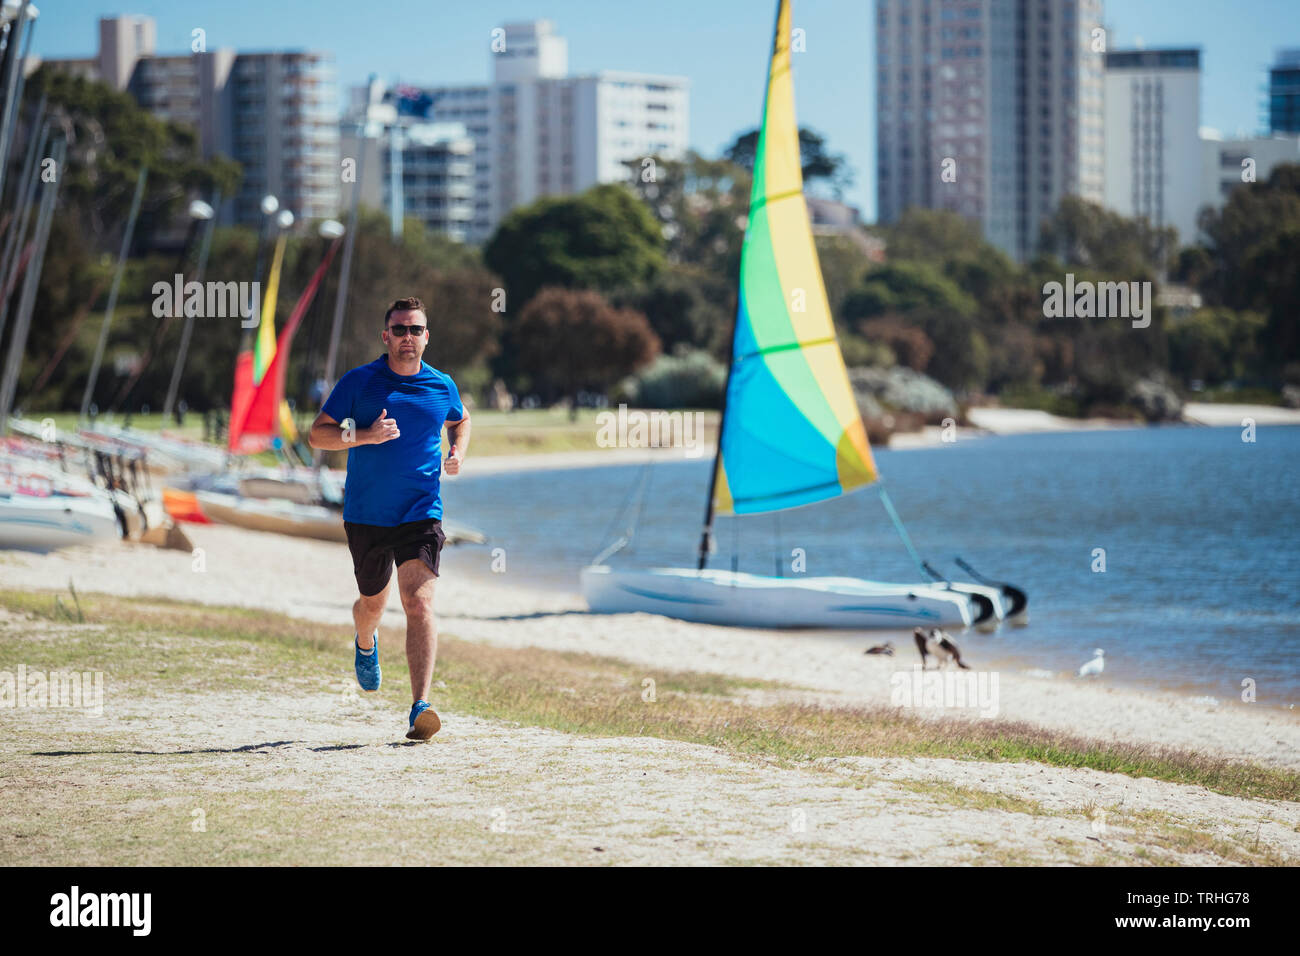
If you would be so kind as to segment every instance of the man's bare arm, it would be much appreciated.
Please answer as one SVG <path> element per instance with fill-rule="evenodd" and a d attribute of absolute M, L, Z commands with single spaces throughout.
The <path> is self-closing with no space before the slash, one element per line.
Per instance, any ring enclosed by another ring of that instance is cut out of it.
<path fill-rule="evenodd" d="M 324 450 L 345 450 L 357 445 L 382 443 L 400 436 L 395 420 L 387 417 L 387 410 L 384 409 L 374 423 L 368 427 L 358 428 L 350 419 L 346 420 L 349 424 L 341 424 L 322 411 L 312 424 L 308 438 L 309 445 L 314 448 Z"/>
<path fill-rule="evenodd" d="M 449 454 L 445 462 L 445 469 L 448 475 L 458 474 L 461 463 L 466 455 L 470 439 L 471 429 L 469 410 L 465 409 L 463 417 L 459 421 L 446 423 L 448 438 Z"/>

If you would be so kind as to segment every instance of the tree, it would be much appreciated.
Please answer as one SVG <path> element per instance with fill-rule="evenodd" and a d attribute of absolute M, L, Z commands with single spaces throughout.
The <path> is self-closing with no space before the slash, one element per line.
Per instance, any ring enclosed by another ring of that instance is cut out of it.
<path fill-rule="evenodd" d="M 484 263 L 504 279 L 511 311 L 523 307 L 543 285 L 597 290 L 603 292 L 643 285 L 655 276 L 664 263 L 664 240 L 659 227 L 644 205 L 623 185 L 603 184 L 576 196 L 543 198 L 508 215 L 484 249 Z"/>
<path fill-rule="evenodd" d="M 26 80 L 22 104 L 16 104 L 15 130 L 21 147 L 12 152 L 6 187 L 12 200 L 29 138 L 40 134 L 32 126 L 37 105 L 45 95 L 52 134 L 68 136 L 68 155 L 58 174 L 58 200 L 34 308 L 35 323 L 42 333 L 28 336 L 17 397 L 20 402 L 36 402 L 45 407 L 77 407 L 96 343 L 98 323 L 141 167 L 149 168 L 133 248 L 149 249 L 155 231 L 170 226 L 191 198 L 210 198 L 217 187 L 232 196 L 240 178 L 239 165 L 225 158 L 202 159 L 196 131 L 182 124 L 161 121 L 139 106 L 130 95 L 96 82 L 42 66 Z M 150 283 L 174 273 L 175 252 L 165 257 L 130 261 L 120 294 L 107 356 L 112 363 L 114 348 L 142 349 L 157 328 L 157 320 L 140 303 L 151 300 Z M 111 363 L 104 365 L 94 399 L 107 402 L 116 389 Z M 138 396 L 158 407 L 166 390 L 154 396 L 147 387 L 152 381 L 141 380 Z M 31 383 L 43 379 L 40 395 L 28 394 Z M 16 286 L 11 297 L 11 319 L 17 296 Z M 167 365 L 156 360 L 149 371 Z"/>
<path fill-rule="evenodd" d="M 893 262 L 867 272 L 859 286 L 846 296 L 840 312 L 845 322 L 856 323 L 868 340 L 889 346 L 902 362 L 956 390 L 982 387 L 989 363 L 987 342 L 978 327 L 976 301 L 932 264 L 917 262 Z"/>
<path fill-rule="evenodd" d="M 501 280 L 478 264 L 474 251 L 438 235 L 428 235 L 425 225 L 412 217 L 406 220 L 401 238 L 393 240 L 386 215 L 368 208 L 360 215 L 341 359 L 342 369 L 374 359 L 384 348 L 380 339 L 386 306 L 399 295 L 417 294 L 425 303 L 430 328 L 425 356 L 428 363 L 462 378 L 467 370 L 479 368 L 498 351 L 503 315 L 493 309 L 495 289 L 500 287 Z M 328 314 L 322 311 L 316 321 L 328 320 Z"/>
<path fill-rule="evenodd" d="M 1207 236 L 1216 267 L 1201 290 L 1212 303 L 1239 309 L 1262 307 L 1257 273 L 1249 268 L 1248 261 L 1263 246 L 1271 244 L 1277 236 L 1300 226 L 1300 164 L 1284 164 L 1275 168 L 1266 181 L 1241 185 L 1233 191 L 1220 209 L 1206 208 L 1199 217 L 1200 228 Z"/>
<path fill-rule="evenodd" d="M 1244 184 L 1234 190 L 1221 210 L 1204 210 L 1199 223 L 1209 239 L 1214 266 L 1200 288 L 1210 304 L 1266 313 L 1269 325 L 1264 334 L 1263 348 L 1276 378 L 1288 363 L 1300 362 L 1300 267 L 1300 164 L 1286 164 L 1276 167 L 1265 182 Z"/>
<path fill-rule="evenodd" d="M 920 262 L 891 262 L 867 272 L 858 286 L 846 295 L 840 313 L 846 322 L 871 318 L 888 313 L 904 314 L 923 308 L 953 312 L 963 317 L 971 317 L 976 311 L 975 301 L 933 265 Z"/>
<path fill-rule="evenodd" d="M 1157 228 L 1141 217 L 1131 219 L 1076 196 L 1065 196 L 1053 214 L 1042 221 L 1038 251 L 1054 255 L 1070 267 L 1086 267 L 1112 274 L 1115 278 L 1132 281 L 1163 274 L 1178 249 L 1177 232 L 1173 227 Z"/>
<path fill-rule="evenodd" d="M 846 234 L 819 234 L 814 236 L 814 240 L 828 301 L 833 314 L 838 315 L 844 299 L 851 290 L 856 287 L 870 268 L 876 264 L 862 245 Z"/>
<path fill-rule="evenodd" d="M 1200 310 L 1172 327 L 1169 334 L 1171 369 L 1187 383 L 1196 380 L 1212 385 L 1251 377 L 1260 363 L 1259 341 L 1265 330 L 1265 318 L 1257 313 L 1246 311 L 1239 312 L 1221 307 Z"/>
<path fill-rule="evenodd" d="M 860 326 L 862 334 L 870 341 L 887 346 L 899 363 L 917 371 L 924 371 L 929 365 L 935 350 L 935 345 L 922 329 L 908 324 L 896 315 L 886 316 L 865 321 Z"/>
<path fill-rule="evenodd" d="M 853 184 L 853 174 L 844 155 L 830 153 L 822 136 L 807 127 L 800 127 L 798 134 L 802 177 L 805 185 L 823 182 L 829 185 L 835 198 L 840 200 L 844 191 Z M 755 162 L 759 132 L 757 127 L 739 135 L 724 153 L 724 158 L 752 173 Z"/>
<path fill-rule="evenodd" d="M 941 266 L 950 259 L 966 254 L 988 244 L 975 224 L 954 212 L 946 210 L 930 210 L 912 206 L 895 222 L 876 229 L 886 241 L 889 258 L 924 261 Z"/>
<path fill-rule="evenodd" d="M 227 197 L 234 195 L 241 176 L 239 165 L 226 157 L 202 158 L 197 131 L 189 126 L 159 119 L 137 104 L 133 97 L 108 85 L 42 66 L 33 73 L 24 86 L 25 112 L 33 114 L 42 96 L 48 95 L 48 112 L 55 120 L 54 129 L 69 131 L 69 152 L 61 175 L 60 194 L 61 215 L 76 222 L 95 247 L 116 251 L 116 244 L 127 219 L 138 174 L 143 165 L 150 168 L 134 245 L 147 249 L 154 230 L 168 227 L 192 197 L 210 198 L 218 186 Z"/>
<path fill-rule="evenodd" d="M 707 273 L 729 278 L 734 286 L 738 274 L 752 181 L 751 172 L 725 159 L 709 160 L 692 151 L 682 160 L 656 158 L 649 164 L 636 160 L 626 162 L 632 189 L 660 225 L 669 262 L 691 265 Z"/>
<path fill-rule="evenodd" d="M 733 291 L 734 282 L 686 265 L 671 264 L 643 289 L 621 291 L 611 296 L 611 303 L 617 307 L 629 307 L 644 314 L 659 339 L 665 352 L 672 351 L 678 346 L 706 349 L 730 346 L 729 338 L 732 326 L 732 316 L 725 305 Z"/>
<path fill-rule="evenodd" d="M 605 391 L 619 380 L 649 363 L 660 352 L 660 343 L 643 315 L 630 309 L 613 308 L 595 291 L 548 287 L 538 292 L 522 310 L 514 330 L 518 365 L 531 378 L 535 387 L 549 398 L 574 398 L 581 390 Z"/>

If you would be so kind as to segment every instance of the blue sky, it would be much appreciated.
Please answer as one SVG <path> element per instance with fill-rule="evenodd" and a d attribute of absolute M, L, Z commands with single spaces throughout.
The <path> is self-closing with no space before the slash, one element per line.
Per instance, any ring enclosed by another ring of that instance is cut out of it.
<path fill-rule="evenodd" d="M 94 0 L 37 0 L 42 13 L 34 41 L 35 53 L 46 57 L 87 56 L 96 51 L 98 18 L 129 13 L 152 15 L 157 21 L 159 53 L 188 51 L 193 28 L 205 29 L 209 48 L 232 47 L 239 50 L 316 49 L 334 52 L 341 90 L 371 74 L 412 82 L 477 82 L 489 77 L 489 30 L 505 21 L 548 18 L 567 39 L 572 72 L 620 69 L 681 75 L 691 80 L 691 145 L 706 155 L 717 155 L 738 133 L 757 124 L 775 0 L 457 0 L 373 0 L 363 3 L 328 0 L 224 0 L 198 3 L 181 0 L 133 0 L 126 6 Z M 1198 46 L 1202 48 L 1202 122 L 1229 135 L 1258 131 L 1268 67 L 1278 46 L 1300 46 L 1300 3 L 1295 0 L 1110 0 L 1105 6 L 1111 48 L 1131 48 L 1139 37 L 1149 46 Z M 808 51 L 796 55 L 795 78 L 799 122 L 825 134 L 832 150 L 846 154 L 856 174 L 848 198 L 874 219 L 874 4 L 868 0 L 794 0 L 794 23 L 805 30 Z"/>

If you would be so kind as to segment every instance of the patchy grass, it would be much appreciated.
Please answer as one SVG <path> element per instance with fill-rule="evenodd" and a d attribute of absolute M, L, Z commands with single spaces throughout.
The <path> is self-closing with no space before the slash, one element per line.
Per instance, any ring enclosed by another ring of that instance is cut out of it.
<path fill-rule="evenodd" d="M 1294 861 L 1268 846 L 1260 846 L 1254 832 L 1222 836 L 1191 828 L 1161 811 L 1148 809 L 1129 813 L 1115 812 L 1106 818 L 1107 827 L 1116 826 L 1128 827 L 1135 831 L 1137 838 L 1149 848 L 1161 849 L 1180 854 L 1208 854 L 1228 863 L 1247 865 L 1282 866 L 1294 865 Z"/>
<path fill-rule="evenodd" d="M 530 648 L 501 648 L 460 641 L 444 635 L 440 643 L 435 700 L 448 710 L 568 733 L 599 736 L 649 736 L 695 743 L 799 767 L 825 757 L 940 757 L 1081 767 L 1204 787 L 1230 796 L 1293 800 L 1300 796 L 1300 774 L 1176 749 L 1100 741 L 1017 722 L 924 719 L 890 707 L 824 706 L 792 701 L 750 706 L 734 699 L 744 689 L 796 690 L 787 685 L 691 672 L 651 671 L 614 658 Z M 22 644 L 0 643 L 0 669 L 25 663 L 29 668 L 103 670 L 109 682 L 137 684 L 139 692 L 212 691 L 227 687 L 280 691 L 298 685 L 318 687 L 351 674 L 340 653 L 352 635 L 314 623 L 257 610 L 82 595 L 86 624 L 71 624 L 55 607 L 52 593 L 0 592 L 0 606 L 42 621 Z M 377 698 L 398 707 L 406 706 L 408 678 L 403 655 L 390 650 L 384 656 L 385 682 Z M 11 621 L 2 628 L 8 637 L 22 636 L 25 629 Z M 655 701 L 645 700 L 645 678 L 654 680 Z M 381 646 L 395 650 L 392 638 L 381 634 Z M 953 792 L 953 801 L 975 799 Z"/>

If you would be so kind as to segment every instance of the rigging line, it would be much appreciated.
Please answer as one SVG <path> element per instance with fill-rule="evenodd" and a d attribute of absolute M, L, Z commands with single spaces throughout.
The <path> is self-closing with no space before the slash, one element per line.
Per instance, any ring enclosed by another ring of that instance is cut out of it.
<path fill-rule="evenodd" d="M 645 502 L 647 498 L 653 474 L 653 455 L 651 455 L 643 469 L 642 476 L 636 502 L 635 510 L 625 534 L 628 544 L 631 545 L 637 531 Z"/>
<path fill-rule="evenodd" d="M 882 502 L 905 546 L 921 574 L 923 578 L 927 577 L 922 560 L 915 548 L 884 486 L 883 480 L 877 484 Z"/>
<path fill-rule="evenodd" d="M 616 527 L 626 516 L 633 503 L 644 487 L 646 476 L 652 463 L 648 459 L 637 482 L 629 487 L 618 507 L 613 514 L 601 540 L 601 550 L 591 564 L 602 565 L 605 559 L 625 546 L 628 542 L 628 536 L 633 529 L 629 528 L 624 534 L 621 541 L 615 542 Z"/>
<path fill-rule="evenodd" d="M 774 552 L 775 576 L 779 578 L 783 576 L 783 556 L 780 541 L 780 525 L 779 520 L 780 510 L 772 511 L 774 526 Z"/>
<path fill-rule="evenodd" d="M 733 574 L 738 572 L 738 538 L 739 522 L 737 517 L 733 516 L 731 522 L 733 528 L 732 543 L 732 570 Z"/>

